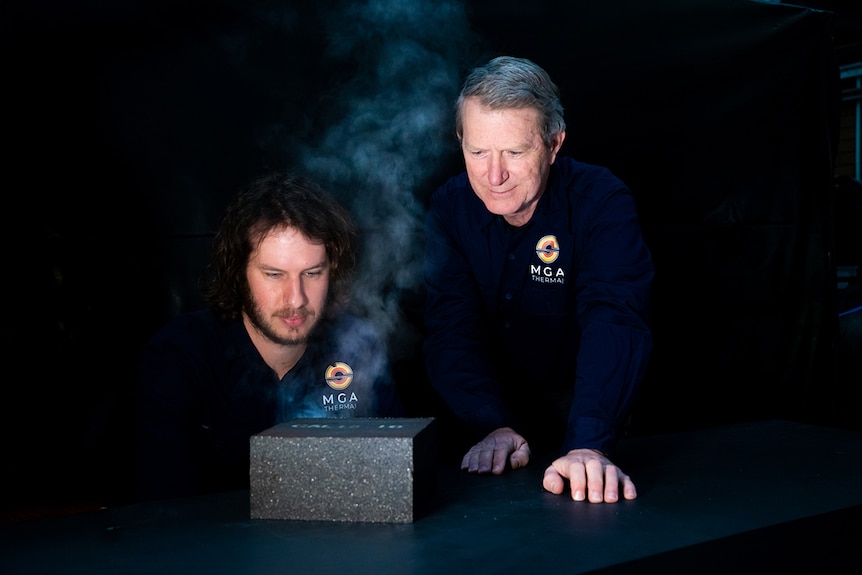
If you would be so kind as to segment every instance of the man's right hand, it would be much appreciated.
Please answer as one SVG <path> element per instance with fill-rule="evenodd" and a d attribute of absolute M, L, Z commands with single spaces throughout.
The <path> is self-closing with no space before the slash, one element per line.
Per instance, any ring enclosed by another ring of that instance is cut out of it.
<path fill-rule="evenodd" d="M 505 470 L 507 461 L 513 470 L 527 465 L 531 454 L 529 446 L 526 440 L 510 427 L 496 429 L 475 445 L 464 455 L 461 465 L 461 469 L 473 473 L 485 474 L 490 473 L 497 475 L 501 474 Z"/>

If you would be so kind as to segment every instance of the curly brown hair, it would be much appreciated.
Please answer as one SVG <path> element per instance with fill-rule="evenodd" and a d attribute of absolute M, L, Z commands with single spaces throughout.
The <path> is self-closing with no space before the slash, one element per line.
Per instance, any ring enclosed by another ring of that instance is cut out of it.
<path fill-rule="evenodd" d="M 349 286 L 356 265 L 357 255 L 358 230 L 348 211 L 317 183 L 305 177 L 277 171 L 256 179 L 243 188 L 228 207 L 212 243 L 210 257 L 202 277 L 202 295 L 205 303 L 221 318 L 240 318 L 249 290 L 246 273 L 249 258 L 260 242 L 271 230 L 283 227 L 295 228 L 310 239 L 324 243 L 330 266 L 329 304 L 329 311 L 346 304 L 349 298 Z"/>

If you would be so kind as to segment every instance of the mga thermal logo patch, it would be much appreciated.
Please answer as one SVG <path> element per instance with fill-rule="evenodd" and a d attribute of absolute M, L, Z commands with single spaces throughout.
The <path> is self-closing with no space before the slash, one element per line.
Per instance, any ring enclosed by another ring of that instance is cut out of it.
<path fill-rule="evenodd" d="M 353 376 L 352 368 L 347 364 L 343 362 L 337 362 L 333 365 L 327 366 L 325 378 L 327 383 L 332 389 L 339 390 L 345 389 L 351 384 Z"/>
<path fill-rule="evenodd" d="M 565 271 L 559 264 L 555 265 L 550 265 L 558 260 L 560 253 L 560 246 L 556 236 L 548 234 L 540 238 L 536 245 L 535 251 L 537 256 L 540 260 L 539 264 L 530 263 L 530 276 L 533 282 L 547 284 L 565 284 Z"/>
<path fill-rule="evenodd" d="M 554 235 L 546 235 L 540 239 L 536 245 L 536 254 L 544 263 L 549 264 L 554 262 L 559 257 L 559 245 L 557 239 Z"/>

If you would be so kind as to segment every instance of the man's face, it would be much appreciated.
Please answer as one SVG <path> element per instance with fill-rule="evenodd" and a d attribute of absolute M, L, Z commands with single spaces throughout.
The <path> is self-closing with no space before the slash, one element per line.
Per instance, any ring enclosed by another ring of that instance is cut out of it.
<path fill-rule="evenodd" d="M 462 108 L 462 147 L 467 174 L 472 188 L 490 212 L 503 216 L 511 225 L 520 226 L 529 221 L 546 186 L 549 171 L 564 140 L 565 132 L 558 134 L 553 147 L 549 148 L 542 142 L 539 112 L 533 108 L 492 110 L 486 108 L 475 98 L 466 98 Z"/>
<path fill-rule="evenodd" d="M 251 322 L 258 332 L 271 342 L 282 345 L 296 345 L 305 344 L 324 313 L 329 285 L 329 263 L 324 244 L 311 241 L 294 228 L 279 228 L 270 231 L 259 244 L 258 249 L 251 254 L 246 271 L 249 289 L 249 299 L 244 310 L 247 322 Z"/>

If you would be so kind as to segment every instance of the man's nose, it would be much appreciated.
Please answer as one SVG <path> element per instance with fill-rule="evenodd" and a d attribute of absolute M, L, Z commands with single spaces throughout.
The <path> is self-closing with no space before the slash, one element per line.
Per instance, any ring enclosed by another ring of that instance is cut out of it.
<path fill-rule="evenodd" d="M 291 278 L 285 281 L 283 298 L 286 304 L 293 308 L 299 308 L 305 305 L 307 302 L 305 291 L 301 277 L 297 277 L 295 278 Z"/>
<path fill-rule="evenodd" d="M 501 156 L 490 155 L 488 162 L 488 169 L 487 171 L 489 184 L 496 186 L 500 185 L 508 179 L 508 173 L 506 169 L 505 164 Z"/>

